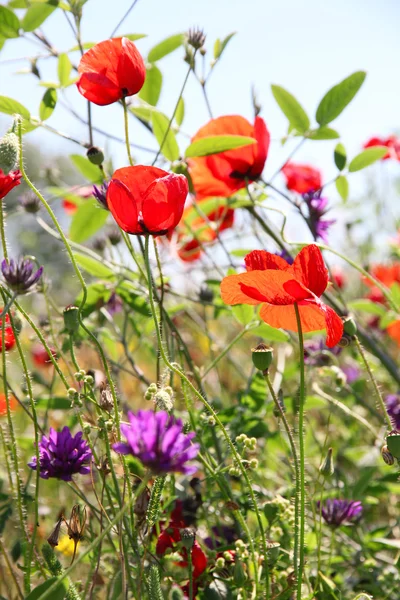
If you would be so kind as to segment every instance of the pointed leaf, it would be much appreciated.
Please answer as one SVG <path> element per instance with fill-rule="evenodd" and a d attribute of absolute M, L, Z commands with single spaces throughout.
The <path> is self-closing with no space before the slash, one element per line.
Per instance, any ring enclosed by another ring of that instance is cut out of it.
<path fill-rule="evenodd" d="M 71 240 L 78 243 L 82 243 L 99 231 L 104 225 L 110 212 L 101 208 L 96 200 L 89 198 L 82 203 L 74 214 L 72 220 L 70 228 L 69 236 Z"/>
<path fill-rule="evenodd" d="M 25 32 L 29 32 L 33 31 L 37 28 L 49 17 L 51 13 L 55 10 L 56 6 L 48 4 L 34 4 L 29 7 L 24 16 L 21 23 L 22 28 Z"/>
<path fill-rule="evenodd" d="M 359 71 L 354 73 L 332 88 L 328 91 L 321 101 L 317 109 L 316 116 L 317 122 L 322 126 L 326 125 L 338 117 L 344 109 L 352 100 L 360 88 L 364 81 L 367 73 L 363 71 Z"/>
<path fill-rule="evenodd" d="M 325 140 L 336 139 L 340 137 L 339 133 L 335 130 L 331 128 L 327 127 L 320 127 L 320 128 L 313 130 L 307 134 L 307 138 L 313 140 L 319 141 L 320 140 Z"/>
<path fill-rule="evenodd" d="M 348 181 L 346 177 L 342 175 L 340 175 L 336 180 L 335 182 L 336 188 L 339 194 L 345 203 L 347 201 L 349 192 L 349 186 Z"/>
<path fill-rule="evenodd" d="M 70 77 L 72 66 L 70 59 L 66 53 L 59 54 L 58 65 L 58 74 L 59 80 L 61 87 L 67 87 L 70 82 Z"/>
<path fill-rule="evenodd" d="M 30 120 L 30 112 L 21 104 L 17 101 L 11 98 L 4 96 L 0 96 L 0 112 L 10 115 L 19 114 L 25 119 Z M 1 13 L 0 18 L 1 20 Z"/>
<path fill-rule="evenodd" d="M 303 133 L 309 129 L 310 125 L 310 120 L 303 108 L 293 95 L 282 87 L 275 85 L 271 85 L 272 92 L 277 103 L 289 121 L 289 122 L 299 133 Z"/>
<path fill-rule="evenodd" d="M 177 34 L 167 38 L 155 46 L 149 51 L 148 56 L 148 62 L 155 62 L 159 60 L 165 56 L 171 53 L 178 48 L 183 44 L 184 38 L 183 34 Z"/>
<path fill-rule="evenodd" d="M 39 110 L 39 115 L 41 120 L 44 121 L 50 117 L 53 112 L 56 105 L 57 99 L 57 91 L 53 88 L 49 88 L 45 93 L 42 99 Z"/>
<path fill-rule="evenodd" d="M 160 96 L 162 84 L 162 74 L 156 65 L 150 65 L 146 70 L 146 77 L 145 82 L 143 86 L 138 95 L 142 100 L 151 105 L 156 106 L 158 102 Z"/>
<path fill-rule="evenodd" d="M 169 119 L 164 114 L 157 111 L 153 111 L 152 116 L 152 123 L 154 136 L 155 136 L 159 145 L 161 153 L 170 161 L 178 160 L 180 155 L 179 148 L 174 134 L 169 124 Z"/>
<path fill-rule="evenodd" d="M 334 151 L 334 160 L 337 167 L 340 171 L 343 170 L 346 164 L 347 158 L 345 147 L 340 143 L 338 143 L 335 148 Z"/>
<path fill-rule="evenodd" d="M 379 160 L 383 158 L 387 153 L 387 148 L 385 147 L 375 146 L 377 147 L 371 147 L 366 149 L 356 156 L 352 160 L 349 165 L 349 172 L 355 172 L 365 168 L 369 166 Z"/>
<path fill-rule="evenodd" d="M 224 136 L 211 136 L 200 139 L 192 143 L 187 149 L 185 153 L 186 158 L 206 156 L 219 153 L 257 143 L 255 139 L 251 137 L 230 135 L 226 135 Z"/>
<path fill-rule="evenodd" d="M 25 600 L 39 600 L 45 593 L 52 586 L 59 581 L 58 577 L 52 577 L 34 588 L 26 597 L 25 595 Z M 60 581 L 58 586 L 51 592 L 51 596 L 52 600 L 63 600 L 67 594 L 68 588 L 68 584 L 65 579 Z"/>
<path fill-rule="evenodd" d="M 233 33 L 228 34 L 223 40 L 217 39 L 214 45 L 214 59 L 217 60 L 220 58 L 227 45 L 234 35 L 236 35 L 236 32 L 231 32 Z"/>
<path fill-rule="evenodd" d="M 100 169 L 97 165 L 92 164 L 88 159 L 82 156 L 78 155 L 71 155 L 70 157 L 75 166 L 82 175 L 86 179 L 93 183 L 103 183 L 103 177 L 102 173 Z"/>
<path fill-rule="evenodd" d="M 13 11 L 8 8 L 4 6 L 0 6 L 0 35 L 6 39 L 19 37 L 20 23 L 18 18 Z"/>

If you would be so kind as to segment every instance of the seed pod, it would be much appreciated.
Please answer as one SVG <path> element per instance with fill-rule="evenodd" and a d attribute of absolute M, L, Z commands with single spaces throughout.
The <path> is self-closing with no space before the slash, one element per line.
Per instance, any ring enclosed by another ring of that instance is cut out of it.
<path fill-rule="evenodd" d="M 261 371 L 267 371 L 270 366 L 272 362 L 273 356 L 273 349 L 265 344 L 261 342 L 257 347 L 252 349 L 252 360 L 255 367 L 256 368 Z"/>
<path fill-rule="evenodd" d="M 65 328 L 68 333 L 72 334 L 77 332 L 79 328 L 79 310 L 77 306 L 70 305 L 65 308 L 63 312 L 64 322 Z"/>
<path fill-rule="evenodd" d="M 344 331 L 347 335 L 352 336 L 356 335 L 357 331 L 357 326 L 355 320 L 351 317 L 346 317 L 343 321 L 343 323 Z"/>
<path fill-rule="evenodd" d="M 87 150 L 87 157 L 90 162 L 95 165 L 101 165 L 104 161 L 104 154 L 100 148 L 93 146 Z"/>
<path fill-rule="evenodd" d="M 6 174 L 15 169 L 17 165 L 19 158 L 19 142 L 18 138 L 15 133 L 6 133 L 0 140 L 0 169 Z"/>

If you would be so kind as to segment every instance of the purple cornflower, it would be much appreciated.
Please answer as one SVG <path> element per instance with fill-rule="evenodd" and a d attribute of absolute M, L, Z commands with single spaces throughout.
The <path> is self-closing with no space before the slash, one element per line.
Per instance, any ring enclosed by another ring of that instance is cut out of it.
<path fill-rule="evenodd" d="M 43 265 L 35 271 L 36 267 L 35 263 L 28 258 L 22 258 L 17 261 L 4 259 L 1 264 L 1 269 L 4 279 L 11 290 L 18 294 L 24 294 L 30 291 L 40 279 L 43 271 Z"/>
<path fill-rule="evenodd" d="M 338 527 L 342 525 L 357 522 L 361 517 L 363 509 L 362 503 L 359 501 L 353 501 L 334 499 L 327 499 L 321 510 L 323 517 L 327 524 L 333 527 Z M 320 504 L 318 500 L 317 507 L 319 510 Z"/>
<path fill-rule="evenodd" d="M 100 187 L 93 185 L 93 195 L 96 199 L 102 208 L 109 210 L 108 208 L 107 199 L 108 182 L 104 182 Z"/>
<path fill-rule="evenodd" d="M 310 340 L 306 340 L 304 343 L 304 360 L 305 364 L 312 366 L 321 366 L 328 365 L 331 361 L 330 355 L 334 355 L 336 356 L 340 354 L 342 350 L 338 345 L 332 348 L 328 348 L 322 339 L 318 341 Z"/>
<path fill-rule="evenodd" d="M 79 432 L 73 437 L 69 429 L 66 425 L 60 433 L 51 428 L 50 429 L 49 437 L 43 436 L 39 444 L 40 461 L 39 465 L 40 477 L 44 479 L 57 478 L 66 481 L 72 481 L 72 475 L 78 473 L 87 475 L 90 471 L 90 466 L 88 466 L 92 458 L 92 453 L 89 446 L 86 441 L 82 439 L 83 433 Z M 37 468 L 37 459 L 35 455 L 27 465 L 35 471 Z"/>
<path fill-rule="evenodd" d="M 336 219 L 328 220 L 323 218 L 329 209 L 327 209 L 328 199 L 321 197 L 321 189 L 316 192 L 311 192 L 303 195 L 303 199 L 308 208 L 308 218 L 307 220 L 315 240 L 319 238 L 326 243 L 328 243 L 327 233 L 330 226 L 336 222 Z"/>
<path fill-rule="evenodd" d="M 392 421 L 394 429 L 400 430 L 400 394 L 391 394 L 386 396 L 385 401 L 387 411 Z"/>
<path fill-rule="evenodd" d="M 119 442 L 113 445 L 114 450 L 122 454 L 130 454 L 140 459 L 142 463 L 154 473 L 160 474 L 174 472 L 181 472 L 185 474 L 192 474 L 197 470 L 195 466 L 186 465 L 187 461 L 194 459 L 197 455 L 200 448 L 199 444 L 191 444 L 191 440 L 196 436 L 194 432 L 184 434 L 181 420 L 176 420 L 165 411 L 154 412 L 149 410 L 139 410 L 137 414 L 129 412 L 128 416 L 130 424 L 121 424 L 121 431 L 126 438 L 127 442 Z"/>

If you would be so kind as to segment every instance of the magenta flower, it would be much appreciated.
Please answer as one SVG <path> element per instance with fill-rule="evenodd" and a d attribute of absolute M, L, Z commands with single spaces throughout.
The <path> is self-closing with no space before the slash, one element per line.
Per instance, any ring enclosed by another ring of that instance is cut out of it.
<path fill-rule="evenodd" d="M 79 432 L 73 437 L 69 429 L 66 425 L 60 433 L 51 428 L 50 429 L 49 437 L 43 436 L 39 444 L 40 463 L 39 464 L 40 477 L 44 479 L 57 478 L 66 481 L 72 481 L 72 475 L 77 473 L 84 474 L 90 473 L 90 466 L 88 466 L 92 458 L 92 453 L 89 446 L 86 441 L 82 439 L 83 433 Z M 35 455 L 27 465 L 34 470 L 37 470 L 37 458 Z"/>
<path fill-rule="evenodd" d="M 187 434 L 183 433 L 183 425 L 181 420 L 172 418 L 166 411 L 155 412 L 148 410 L 139 410 L 137 414 L 129 412 L 128 416 L 130 424 L 121 424 L 121 431 L 126 438 L 126 442 L 119 442 L 113 445 L 114 450 L 122 454 L 131 454 L 137 458 L 154 473 L 160 474 L 174 472 L 180 472 L 186 474 L 192 474 L 197 470 L 195 466 L 188 465 L 187 462 L 193 459 L 197 456 L 200 446 L 196 443 L 192 445 L 191 441 L 195 435 L 194 431 Z"/>
<path fill-rule="evenodd" d="M 336 499 L 328 499 L 322 507 L 322 515 L 327 524 L 333 527 L 338 527 L 342 525 L 357 522 L 361 517 L 363 509 L 362 503 L 359 501 L 352 501 Z M 318 510 L 320 506 L 320 502 L 317 503 Z"/>
<path fill-rule="evenodd" d="M 392 421 L 394 429 L 400 430 L 400 394 L 391 394 L 386 396 L 385 401 L 387 411 Z"/>
<path fill-rule="evenodd" d="M 328 199 L 321 196 L 321 189 L 320 191 L 308 193 L 303 195 L 303 198 L 308 208 L 308 216 L 307 221 L 315 240 L 321 239 L 326 243 L 328 243 L 328 239 L 327 235 L 329 228 L 337 221 L 334 219 L 323 219 L 324 215 L 328 212 L 327 203 L 328 205 Z"/>

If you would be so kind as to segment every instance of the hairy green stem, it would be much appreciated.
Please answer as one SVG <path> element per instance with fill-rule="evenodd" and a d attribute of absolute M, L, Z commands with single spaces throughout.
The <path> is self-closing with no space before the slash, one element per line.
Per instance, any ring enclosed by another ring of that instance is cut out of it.
<path fill-rule="evenodd" d="M 124 125 L 125 139 L 127 154 L 130 166 L 133 166 L 134 162 L 133 161 L 131 153 L 129 137 L 129 127 L 128 114 L 128 110 L 125 97 L 123 97 L 121 101 L 123 106 L 124 114 Z"/>

